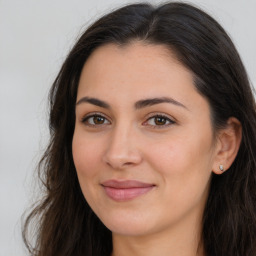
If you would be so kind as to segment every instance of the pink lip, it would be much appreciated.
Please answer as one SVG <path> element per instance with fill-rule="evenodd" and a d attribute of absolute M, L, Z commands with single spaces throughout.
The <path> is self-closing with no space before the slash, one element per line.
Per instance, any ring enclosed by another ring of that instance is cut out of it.
<path fill-rule="evenodd" d="M 139 196 L 148 192 L 156 186 L 153 184 L 145 183 L 133 180 L 118 181 L 116 180 L 109 180 L 104 182 L 103 181 L 102 185 L 107 195 L 108 196 L 112 199 L 116 201 L 124 201 L 131 200 Z"/>

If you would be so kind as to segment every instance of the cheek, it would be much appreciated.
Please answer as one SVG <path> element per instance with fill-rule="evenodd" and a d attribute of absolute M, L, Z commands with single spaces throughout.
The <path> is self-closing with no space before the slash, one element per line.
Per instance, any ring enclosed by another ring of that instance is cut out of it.
<path fill-rule="evenodd" d="M 193 136 L 185 135 L 183 136 L 175 136 L 171 139 L 160 142 L 156 146 L 147 147 L 147 158 L 151 165 L 160 175 L 165 183 L 169 193 L 183 199 L 186 197 L 198 197 L 206 189 L 211 175 L 212 158 L 210 137 L 198 136 L 196 138 Z"/>
<path fill-rule="evenodd" d="M 75 131 L 72 144 L 72 148 L 73 158 L 78 178 L 81 189 L 83 194 L 85 198 L 88 203 L 92 208 L 97 209 L 97 202 L 98 194 L 97 189 L 99 185 L 99 180 L 98 180 L 100 169 L 99 165 L 100 161 L 100 149 L 95 140 L 91 141 L 81 133 Z"/>
<path fill-rule="evenodd" d="M 99 162 L 99 148 L 96 143 L 89 141 L 84 136 L 80 136 L 79 132 L 75 132 L 74 135 L 72 144 L 72 148 L 73 158 L 76 169 L 78 176 L 79 179 L 85 177 L 89 178 L 94 176 L 97 171 L 96 167 Z"/>
<path fill-rule="evenodd" d="M 188 171 L 188 169 L 198 166 L 204 165 L 205 163 L 209 163 L 210 158 L 211 154 L 209 150 L 209 145 L 207 145 L 207 142 L 205 143 L 189 138 L 184 138 L 184 137 L 180 139 L 176 137 L 175 139 L 171 139 L 157 144 L 157 148 L 155 145 L 147 146 L 147 158 L 153 160 L 150 162 L 156 166 L 154 167 L 161 170 L 167 174 L 170 172 L 177 172 L 180 174 Z"/>

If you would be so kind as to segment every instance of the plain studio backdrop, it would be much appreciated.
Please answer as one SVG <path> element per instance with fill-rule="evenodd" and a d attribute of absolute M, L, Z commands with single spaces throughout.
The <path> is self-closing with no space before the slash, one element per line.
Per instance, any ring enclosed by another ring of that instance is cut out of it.
<path fill-rule="evenodd" d="M 72 1 L 64 0 L 0 0 L 0 134 L 0 256 L 23 256 L 27 255 L 21 239 L 21 215 L 35 197 L 38 186 L 35 180 L 35 171 L 36 165 L 45 148 L 48 139 L 47 116 L 48 111 L 47 102 L 48 91 L 64 59 L 78 37 L 85 28 L 103 14 L 126 3 L 133 3 L 133 1 L 111 0 L 76 0 Z M 204 9 L 219 21 L 231 36 L 246 66 L 252 84 L 256 85 L 256 32 L 255 28 L 256 20 L 255 16 L 256 6 L 256 0 L 195 0 L 189 1 Z M 160 3 L 160 1 L 148 1 L 152 3 Z"/>

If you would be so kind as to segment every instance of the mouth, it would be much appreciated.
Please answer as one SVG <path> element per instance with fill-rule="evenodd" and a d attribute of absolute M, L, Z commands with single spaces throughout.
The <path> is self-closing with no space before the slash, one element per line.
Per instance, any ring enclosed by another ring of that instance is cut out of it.
<path fill-rule="evenodd" d="M 146 183 L 134 180 L 127 180 L 123 181 L 113 180 L 109 180 L 107 181 L 106 181 L 101 184 L 104 189 L 105 192 L 108 197 L 115 201 L 126 201 L 134 199 L 142 195 L 147 193 L 152 190 L 155 186 L 154 184 Z"/>

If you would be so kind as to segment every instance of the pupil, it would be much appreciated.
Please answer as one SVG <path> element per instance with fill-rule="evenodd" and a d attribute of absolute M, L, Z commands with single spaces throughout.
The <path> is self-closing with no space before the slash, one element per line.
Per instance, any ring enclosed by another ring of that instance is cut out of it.
<path fill-rule="evenodd" d="M 164 125 L 166 123 L 166 119 L 162 117 L 156 117 L 155 122 L 157 125 Z"/>
<path fill-rule="evenodd" d="M 94 123 L 97 124 L 103 124 L 104 122 L 104 118 L 97 116 L 95 117 L 94 118 Z"/>

